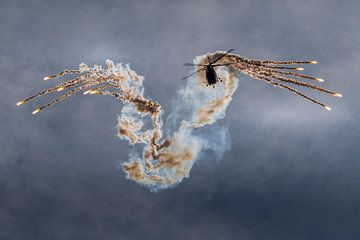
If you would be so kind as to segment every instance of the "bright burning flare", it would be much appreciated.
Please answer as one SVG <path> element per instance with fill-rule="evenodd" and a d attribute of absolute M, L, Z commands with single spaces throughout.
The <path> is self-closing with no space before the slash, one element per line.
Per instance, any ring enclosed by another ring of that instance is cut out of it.
<path fill-rule="evenodd" d="M 37 109 L 32 112 L 33 115 L 41 111 L 39 110 L 41 109 Z"/>
<path fill-rule="evenodd" d="M 26 101 L 20 101 L 15 104 L 18 106 L 22 105 L 22 104 Z"/>

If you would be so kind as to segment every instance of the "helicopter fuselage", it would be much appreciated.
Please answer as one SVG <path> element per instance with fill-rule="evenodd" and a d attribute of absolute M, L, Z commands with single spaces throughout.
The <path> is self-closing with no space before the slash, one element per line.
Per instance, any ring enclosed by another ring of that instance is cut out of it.
<path fill-rule="evenodd" d="M 207 64 L 205 69 L 206 73 L 206 77 L 208 85 L 212 85 L 216 84 L 218 77 L 217 79 L 217 75 L 216 72 L 214 68 L 210 63 L 208 66 Z"/>

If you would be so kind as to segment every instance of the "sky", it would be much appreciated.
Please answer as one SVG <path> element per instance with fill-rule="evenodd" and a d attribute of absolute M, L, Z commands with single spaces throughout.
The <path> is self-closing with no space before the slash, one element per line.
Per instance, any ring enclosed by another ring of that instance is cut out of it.
<path fill-rule="evenodd" d="M 360 239 L 360 129 L 358 122 L 360 115 L 359 77 L 358 72 L 360 62 L 359 1 L 292 0 L 288 1 L 212 0 L 204 1 L 114 1 L 0 0 L 0 78 L 2 89 L 0 96 L 0 227 L 0 239 L 54 239 L 107 239 L 242 239 L 246 240 L 317 239 Z M 48 102 L 52 97 L 45 97 L 19 108 L 15 104 L 20 100 L 55 83 L 41 81 L 44 76 L 58 72 L 65 68 L 77 68 L 80 63 L 105 65 L 105 60 L 109 58 L 117 62 L 128 63 L 139 74 L 145 76 L 145 95 L 157 100 L 163 107 L 165 120 L 172 108 L 171 101 L 185 83 L 179 79 L 192 70 L 181 65 L 192 60 L 195 56 L 235 47 L 235 53 L 251 58 L 283 60 L 294 59 L 315 59 L 320 63 L 306 67 L 304 72 L 325 79 L 323 86 L 343 93 L 344 97 L 340 99 L 309 90 L 305 92 L 332 107 L 331 113 L 301 98 L 245 76 L 241 77 L 238 88 L 224 118 L 216 124 L 228 128 L 232 147 L 219 159 L 208 153 L 196 162 L 188 178 L 174 188 L 155 193 L 127 179 L 119 167 L 133 149 L 116 136 L 117 115 L 121 110 L 121 104 L 110 98 L 78 94 L 58 105 L 33 116 L 31 110 Z"/>

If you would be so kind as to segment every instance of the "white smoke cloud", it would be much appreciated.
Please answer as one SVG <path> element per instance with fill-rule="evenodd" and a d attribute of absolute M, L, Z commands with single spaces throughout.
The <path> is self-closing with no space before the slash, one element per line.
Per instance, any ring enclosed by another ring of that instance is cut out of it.
<path fill-rule="evenodd" d="M 122 133 L 119 133 L 120 138 L 126 139 L 132 144 L 145 143 L 143 152 L 140 157 L 136 157 L 132 156 L 128 162 L 123 164 L 123 169 L 126 173 L 128 178 L 148 187 L 151 191 L 156 191 L 170 187 L 175 185 L 182 181 L 184 177 L 189 177 L 192 166 L 199 158 L 205 156 L 204 151 L 209 150 L 213 151 L 215 158 L 220 158 L 224 152 L 230 148 L 231 142 L 226 127 L 214 126 L 208 129 L 202 131 L 202 128 L 206 128 L 225 116 L 226 109 L 238 85 L 238 78 L 224 67 L 218 69 L 217 74 L 224 80 L 223 84 L 217 84 L 216 88 L 208 87 L 203 83 L 204 79 L 203 72 L 187 80 L 186 85 L 178 91 L 178 97 L 172 102 L 173 110 L 169 115 L 166 122 L 165 127 L 162 127 L 161 112 L 155 117 L 151 114 L 147 115 L 142 114 L 132 102 L 126 103 L 119 117 L 118 130 L 122 129 Z M 144 127 L 144 118 L 155 118 L 153 126 Z M 155 133 L 161 135 L 166 135 L 166 138 L 157 140 L 157 142 L 152 142 L 152 137 Z M 195 58 L 195 63 L 200 63 L 205 59 L 206 55 Z M 139 85 L 139 92 L 143 92 L 143 87 Z M 158 125 L 157 130 L 153 127 Z"/>

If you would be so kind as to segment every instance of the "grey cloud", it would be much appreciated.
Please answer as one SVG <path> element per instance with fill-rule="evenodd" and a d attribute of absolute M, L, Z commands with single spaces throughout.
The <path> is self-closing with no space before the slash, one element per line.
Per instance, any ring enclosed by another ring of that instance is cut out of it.
<path fill-rule="evenodd" d="M 1 0 L 0 5 L 0 62 L 2 91 L 0 95 L 1 117 L 0 134 L 0 239 L 260 239 L 356 239 L 360 238 L 359 181 L 360 104 L 358 68 L 360 61 L 359 39 L 360 5 L 358 1 L 230 1 L 36 1 L 13 1 Z M 228 126 L 232 147 L 218 162 L 209 155 L 195 165 L 189 178 L 175 188 L 155 194 L 127 180 L 117 166 L 127 159 L 130 148 L 115 136 L 116 115 L 122 107 L 111 99 L 96 97 L 74 96 L 69 100 L 34 117 L 30 113 L 35 106 L 48 101 L 46 97 L 19 109 L 14 105 L 18 100 L 50 85 L 40 80 L 43 76 L 63 69 L 76 67 L 82 62 L 89 64 L 105 64 L 105 59 L 110 58 L 117 62 L 129 62 L 134 70 L 145 77 L 146 95 L 159 101 L 165 107 L 165 114 L 170 113 L 171 101 L 182 84 L 180 78 L 189 72 L 180 66 L 197 55 L 216 50 L 234 48 L 238 53 L 247 57 L 285 59 L 316 59 L 320 64 L 306 68 L 306 72 L 325 78 L 324 86 L 344 92 L 344 99 L 334 99 L 318 93 L 307 92 L 333 107 L 330 113 L 297 97 L 250 79 L 244 76 L 220 126 Z"/>

